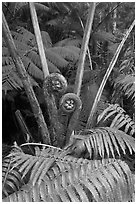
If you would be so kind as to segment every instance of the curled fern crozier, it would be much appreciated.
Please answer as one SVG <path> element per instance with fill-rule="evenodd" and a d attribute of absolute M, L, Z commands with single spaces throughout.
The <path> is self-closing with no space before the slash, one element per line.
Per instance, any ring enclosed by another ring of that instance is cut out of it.
<path fill-rule="evenodd" d="M 80 109 L 80 108 L 82 104 L 80 99 L 76 94 L 72 93 L 68 93 L 64 95 L 63 95 L 60 101 L 60 108 L 63 112 L 67 113 L 71 113 L 78 109 Z"/>
<path fill-rule="evenodd" d="M 45 80 L 44 83 L 44 90 L 45 88 L 48 92 L 49 93 L 53 93 L 55 92 L 62 93 L 62 94 L 66 91 L 67 87 L 67 82 L 64 76 L 58 73 L 53 73 L 49 75 L 48 75 Z"/>

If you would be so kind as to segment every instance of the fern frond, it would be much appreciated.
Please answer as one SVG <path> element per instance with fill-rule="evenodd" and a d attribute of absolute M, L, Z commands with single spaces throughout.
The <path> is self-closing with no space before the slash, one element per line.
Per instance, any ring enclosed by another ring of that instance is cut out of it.
<path fill-rule="evenodd" d="M 18 26 L 16 30 L 16 33 L 15 31 L 11 31 L 12 35 L 14 39 L 15 40 L 19 41 L 31 46 L 37 46 L 36 41 L 34 34 L 33 34 L 26 29 L 22 27 Z M 41 31 L 41 34 L 44 46 L 47 48 L 52 46 L 52 42 L 50 37 L 48 33 L 45 31 Z"/>
<path fill-rule="evenodd" d="M 21 80 L 17 72 L 16 73 L 15 65 L 13 64 L 9 64 L 11 65 L 3 66 L 2 75 L 2 88 L 6 93 L 9 90 L 18 89 L 22 89 L 23 87 L 22 81 Z M 35 81 L 34 80 L 31 76 L 29 76 L 32 84 L 34 86 L 38 86 L 37 82 Z"/>
<path fill-rule="evenodd" d="M 13 64 L 13 61 L 11 57 L 7 56 L 3 56 L 2 59 L 2 66 L 4 66 L 8 65 Z"/>
<path fill-rule="evenodd" d="M 14 13 L 16 13 L 22 8 L 25 6 L 29 5 L 28 4 L 27 2 L 16 2 L 14 8 Z"/>
<path fill-rule="evenodd" d="M 116 38 L 112 33 L 103 31 L 99 31 L 94 33 L 94 38 L 95 38 L 101 41 L 106 41 L 115 42 L 116 40 Z"/>
<path fill-rule="evenodd" d="M 16 33 L 15 31 L 11 31 L 13 39 L 22 43 L 26 44 L 27 45 L 31 45 L 35 46 L 36 44 L 35 38 L 33 34 L 24 28 L 22 27 L 18 27 Z"/>
<path fill-rule="evenodd" d="M 59 47 L 70 46 L 74 46 L 80 48 L 82 41 L 81 39 L 75 38 L 77 39 L 71 38 L 65 38 L 65 39 L 60 41 L 55 44 L 54 43 L 54 47 Z"/>
<path fill-rule="evenodd" d="M 135 51 L 133 46 L 129 46 L 124 53 L 124 59 L 123 59 L 121 64 L 120 65 L 120 70 L 118 70 L 122 73 L 126 73 L 124 74 L 129 73 L 135 73 Z"/>
<path fill-rule="evenodd" d="M 16 15 L 23 10 L 26 11 L 28 11 L 26 10 L 30 8 L 29 7 L 28 2 L 16 2 L 14 10 L 14 12 Z M 50 9 L 46 6 L 40 3 L 35 3 L 36 10 L 39 12 L 45 12 L 45 13 L 49 12 Z"/>
<path fill-rule="evenodd" d="M 19 89 L 23 87 L 23 85 L 16 71 L 15 72 L 15 68 L 14 64 L 10 64 L 12 65 L 3 66 L 2 75 L 2 86 L 3 90 L 8 91 L 6 90 Z"/>
<path fill-rule="evenodd" d="M 79 57 L 80 50 L 81 49 L 77 48 L 77 52 L 76 51 L 75 47 L 76 48 L 77 47 L 71 46 L 68 46 L 64 47 L 56 47 L 50 48 L 50 50 L 58 54 L 64 58 L 65 60 L 74 62 L 75 63 L 76 63 Z M 75 49 L 75 52 L 74 50 Z"/>
<path fill-rule="evenodd" d="M 11 164 L 11 160 L 10 158 L 6 158 L 2 163 L 2 185 L 3 183 L 2 191 L 3 197 L 5 197 L 14 192 L 18 190 L 19 190 L 23 183 L 22 181 L 20 172 L 18 172 L 18 169 L 14 168 L 15 169 L 10 168 L 12 167 Z"/>
<path fill-rule="evenodd" d="M 38 202 L 42 201 L 51 202 L 97 202 L 101 201 L 102 202 L 127 201 L 131 199 L 134 190 L 133 181 L 132 175 L 128 166 L 126 163 L 119 160 L 104 160 L 100 161 L 96 160 L 94 161 L 90 161 L 83 159 L 79 159 L 73 158 L 69 156 L 65 156 L 65 158 L 56 158 L 56 162 L 53 166 L 49 164 L 46 168 L 45 160 L 43 163 L 40 156 L 41 165 L 45 166 L 44 169 L 39 170 L 39 174 L 43 174 L 41 182 L 35 181 L 34 183 L 35 177 L 31 180 L 18 191 L 3 199 L 3 201 L 29 201 Z M 50 160 L 51 158 L 55 159 L 51 155 Z M 50 166 L 52 168 L 47 168 Z"/>
<path fill-rule="evenodd" d="M 3 148 L 4 148 L 3 151 L 5 151 L 6 154 L 3 154 L 5 152 L 2 152 L 3 155 L 2 162 L 2 191 L 3 197 L 5 197 L 14 192 L 20 189 L 21 187 L 21 186 L 25 184 L 25 180 L 22 180 L 22 176 L 20 172 L 19 173 L 17 168 L 13 168 L 12 161 L 12 156 L 10 157 L 7 156 L 7 151 L 9 151 L 13 153 L 21 151 L 22 150 L 18 147 L 19 148 L 14 147 L 10 149 L 6 149 L 9 148 L 3 145 L 2 149 Z"/>
<path fill-rule="evenodd" d="M 59 69 L 61 70 L 66 67 L 68 66 L 68 62 L 64 59 L 58 54 L 52 51 L 50 47 L 49 49 L 45 50 L 45 52 L 47 59 Z"/>
<path fill-rule="evenodd" d="M 123 131 L 128 134 L 132 136 L 135 134 L 135 126 L 134 122 L 126 113 L 123 108 L 122 108 L 117 104 L 110 104 L 98 117 L 98 122 L 97 120 L 98 124 L 101 120 L 106 121 L 108 119 L 112 120 L 111 121 L 111 125 L 110 126 L 111 128 L 115 128 L 119 129 L 124 128 L 124 130 Z M 112 118 L 113 115 L 113 120 Z"/>
<path fill-rule="evenodd" d="M 31 51 L 27 54 L 27 58 L 28 56 L 29 58 L 34 64 L 35 65 L 39 68 L 42 69 L 41 60 L 40 62 L 40 57 L 36 52 L 32 50 L 33 51 Z M 56 65 L 51 62 L 51 61 L 47 59 L 48 68 L 50 73 L 54 72 L 57 73 L 55 72 L 60 72 Z"/>
<path fill-rule="evenodd" d="M 46 48 L 48 48 L 52 47 L 52 43 L 51 39 L 49 35 L 46 31 L 41 31 L 41 33 L 43 44 Z"/>
<path fill-rule="evenodd" d="M 116 89 L 117 87 L 125 93 L 125 95 L 129 98 L 130 96 L 132 100 L 135 101 L 135 76 L 133 75 L 129 75 L 121 74 L 120 76 L 116 78 L 115 83 L 114 87 L 115 85 Z"/>
<path fill-rule="evenodd" d="M 23 56 L 22 59 L 22 61 L 27 71 L 31 76 L 37 78 L 35 79 L 39 79 L 43 80 L 43 73 L 41 69 L 39 69 L 39 67 L 34 64 L 28 57 Z"/>
<path fill-rule="evenodd" d="M 2 57 L 9 57 L 10 55 L 9 50 L 8 52 L 8 48 L 3 46 L 2 49 Z"/>
<path fill-rule="evenodd" d="M 126 152 L 128 149 L 131 155 L 135 150 L 135 139 L 122 131 L 119 130 L 115 128 L 103 127 L 84 131 L 79 133 L 79 135 L 74 135 L 73 137 L 75 140 L 74 144 L 70 145 L 70 149 L 73 151 L 74 155 L 80 156 L 81 155 L 86 152 L 88 153 L 88 157 L 91 158 L 100 158 L 98 157 L 104 158 L 108 157 L 106 158 L 112 157 L 114 158 L 123 154 L 126 154 Z"/>
<path fill-rule="evenodd" d="M 15 45 L 18 51 L 23 51 L 24 53 L 29 50 L 33 48 L 32 47 L 28 45 L 23 42 L 17 41 L 19 40 L 14 40 Z"/>

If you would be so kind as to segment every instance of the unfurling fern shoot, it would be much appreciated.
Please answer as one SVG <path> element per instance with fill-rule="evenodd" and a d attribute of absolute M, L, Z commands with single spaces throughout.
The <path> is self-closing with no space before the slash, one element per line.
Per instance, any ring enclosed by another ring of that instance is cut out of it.
<path fill-rule="evenodd" d="M 46 105 L 47 105 L 50 122 L 51 130 L 51 139 L 53 143 L 56 142 L 58 143 L 53 145 L 62 146 L 60 143 L 62 143 L 61 142 L 60 138 L 64 131 L 64 127 L 63 126 L 59 121 L 57 106 L 56 104 L 60 94 L 62 95 L 66 91 L 67 87 L 67 82 L 65 78 L 60 74 L 56 73 L 52 73 L 46 77 L 44 81 L 43 88 Z M 56 102 L 55 100 L 56 97 Z"/>
<path fill-rule="evenodd" d="M 66 93 L 68 94 L 63 95 L 60 101 L 60 109 L 62 112 L 67 114 L 69 118 L 68 119 L 67 130 L 65 138 L 65 145 L 67 145 L 69 141 L 71 135 L 76 126 L 78 119 L 79 115 L 82 105 L 81 99 L 75 94 L 73 93 Z"/>

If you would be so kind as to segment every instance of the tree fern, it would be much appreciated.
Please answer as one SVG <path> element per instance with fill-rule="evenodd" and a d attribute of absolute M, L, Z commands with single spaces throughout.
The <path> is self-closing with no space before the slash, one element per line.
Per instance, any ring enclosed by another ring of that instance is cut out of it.
<path fill-rule="evenodd" d="M 101 120 L 105 121 L 110 119 L 111 122 L 110 127 L 112 128 L 123 129 L 124 132 L 132 136 L 135 134 L 135 126 L 134 122 L 126 113 L 118 104 L 113 105 L 114 104 L 109 105 L 98 117 L 98 124 Z"/>
<path fill-rule="evenodd" d="M 22 153 L 13 153 L 8 156 L 15 158 L 11 161 L 16 163 L 16 169 L 19 164 L 19 171 L 28 172 L 30 169 L 32 166 L 32 169 L 28 183 L 25 185 L 18 191 L 14 193 L 3 199 L 3 201 L 36 201 L 40 201 L 69 202 L 91 202 L 95 201 L 97 202 L 102 201 L 106 202 L 123 201 L 129 201 L 132 197 L 134 187 L 133 186 L 133 180 L 132 175 L 126 163 L 119 160 L 110 159 L 104 160 L 97 160 L 91 161 L 84 159 L 80 158 L 80 159 L 69 156 L 65 152 L 50 148 L 46 148 L 45 150 L 42 150 L 40 155 L 36 156 L 28 155 Z M 29 165 L 31 161 L 30 168 L 28 168 L 28 163 Z M 24 166 L 24 164 L 24 157 L 26 162 Z"/>

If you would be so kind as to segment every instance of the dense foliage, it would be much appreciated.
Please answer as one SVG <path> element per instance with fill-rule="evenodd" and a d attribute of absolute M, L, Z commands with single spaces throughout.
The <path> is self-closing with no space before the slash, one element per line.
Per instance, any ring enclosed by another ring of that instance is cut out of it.
<path fill-rule="evenodd" d="M 133 200 L 134 187 L 135 135 L 135 126 L 134 122 L 135 114 L 135 31 L 133 29 L 121 50 L 119 57 L 107 81 L 94 115 L 90 129 L 85 128 L 97 93 L 107 69 L 118 47 L 126 32 L 134 20 L 135 8 L 135 4 L 132 2 L 114 3 L 116 2 L 105 2 L 96 3 L 93 25 L 84 66 L 84 70 L 80 95 L 80 100 L 73 95 L 82 42 L 90 3 L 84 2 L 51 2 L 35 3 L 42 39 L 49 72 L 54 79 L 48 78 L 45 80 L 43 76 L 42 65 L 31 19 L 29 4 L 24 2 L 3 2 L 2 9 L 9 27 L 19 55 L 27 72 L 40 106 L 51 137 L 51 145 L 43 144 L 42 136 L 35 118 L 20 77 L 9 50 L 4 37 L 2 39 L 2 100 L 3 166 L 3 195 L 4 201 L 45 201 L 49 202 L 84 201 L 92 202 L 97 201 L 128 201 Z M 48 101 L 52 100 L 55 96 L 55 102 L 58 113 L 57 122 L 52 111 L 54 104 L 45 103 L 45 96 Z M 82 101 L 82 108 L 78 117 L 76 111 L 81 105 Z M 51 126 L 58 125 L 55 129 Z M 71 136 L 69 142 L 68 135 Z M 67 146 L 64 145 L 68 142 Z"/>

